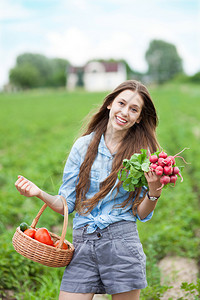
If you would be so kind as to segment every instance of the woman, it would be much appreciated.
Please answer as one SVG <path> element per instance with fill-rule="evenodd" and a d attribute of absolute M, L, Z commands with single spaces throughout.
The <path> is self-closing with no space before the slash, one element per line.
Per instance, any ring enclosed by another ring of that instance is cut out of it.
<path fill-rule="evenodd" d="M 105 97 L 104 101 L 98 112 L 93 116 L 88 125 L 86 132 L 76 141 L 71 150 L 64 169 L 63 182 L 58 195 L 53 196 L 46 193 L 24 177 L 20 176 L 15 184 L 20 193 L 29 197 L 35 196 L 41 199 L 56 212 L 63 214 L 63 205 L 59 195 L 63 196 L 67 201 L 69 212 L 77 211 L 73 223 L 73 243 L 75 247 L 74 257 L 65 270 L 60 289 L 59 300 L 91 300 L 95 293 L 104 293 L 111 294 L 113 300 L 139 299 L 140 290 L 147 286 L 146 277 L 146 260 L 138 234 L 136 224 L 137 219 L 144 222 L 152 217 L 153 212 L 162 190 L 157 190 L 160 185 L 160 178 L 152 170 L 145 174 L 148 184 L 148 188 L 136 188 L 134 192 L 128 192 L 123 189 L 122 184 L 117 178 L 117 174 L 122 166 L 123 159 L 129 159 L 135 153 L 139 153 L 141 148 L 145 148 L 151 153 L 156 151 L 159 146 L 156 138 L 157 114 L 149 93 L 145 86 L 136 80 L 128 80 L 118 86 L 115 90 Z"/>

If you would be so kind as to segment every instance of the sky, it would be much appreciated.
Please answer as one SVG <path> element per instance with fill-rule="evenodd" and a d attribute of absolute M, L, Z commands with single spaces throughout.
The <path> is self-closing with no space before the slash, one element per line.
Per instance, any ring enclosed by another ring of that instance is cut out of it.
<path fill-rule="evenodd" d="M 108 58 L 125 59 L 134 71 L 145 72 L 148 67 L 145 58 L 145 54 L 151 40 L 160 39 L 175 45 L 179 54 L 183 61 L 184 70 L 188 75 L 192 75 L 200 70 L 200 0 L 0 0 L 0 87 L 7 83 L 9 71 L 15 65 L 17 56 L 26 52 L 42 54 L 50 58 L 57 57 L 67 59 L 72 65 L 81 66 L 91 59 L 99 58 L 110 59 Z"/>

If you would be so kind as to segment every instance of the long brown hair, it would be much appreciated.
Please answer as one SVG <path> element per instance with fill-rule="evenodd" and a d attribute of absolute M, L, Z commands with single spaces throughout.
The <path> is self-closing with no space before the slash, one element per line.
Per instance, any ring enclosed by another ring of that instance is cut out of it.
<path fill-rule="evenodd" d="M 93 115 L 83 136 L 87 135 L 94 132 L 94 134 L 86 153 L 85 158 L 80 168 L 78 179 L 78 183 L 76 187 L 76 201 L 75 208 L 79 214 L 86 214 L 92 211 L 99 201 L 99 200 L 103 199 L 114 186 L 117 179 L 117 173 L 122 167 L 122 163 L 125 158 L 129 159 L 135 153 L 139 153 L 141 148 L 148 149 L 152 152 L 155 152 L 159 146 L 156 136 L 156 127 L 158 123 L 158 119 L 154 105 L 150 95 L 146 87 L 141 83 L 135 80 L 127 80 L 121 84 L 105 97 L 104 101 L 97 113 Z M 125 90 L 131 90 L 138 93 L 142 98 L 144 103 L 142 107 L 140 123 L 135 123 L 132 127 L 128 129 L 127 133 L 123 139 L 113 160 L 112 169 L 110 175 L 101 183 L 99 191 L 90 199 L 85 199 L 90 186 L 90 171 L 98 151 L 98 148 L 101 137 L 106 131 L 109 118 L 109 112 L 108 107 L 118 95 Z M 134 215 L 138 204 L 145 198 L 139 199 L 141 188 L 137 188 L 134 192 L 130 192 L 128 199 L 121 204 L 121 207 L 125 207 L 135 197 L 132 207 Z M 119 182 L 116 187 L 118 190 L 122 182 Z"/>

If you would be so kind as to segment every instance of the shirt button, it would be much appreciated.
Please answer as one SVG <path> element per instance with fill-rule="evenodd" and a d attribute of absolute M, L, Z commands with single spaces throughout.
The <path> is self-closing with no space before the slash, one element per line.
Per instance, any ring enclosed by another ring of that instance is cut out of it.
<path fill-rule="evenodd" d="M 99 232 L 97 234 L 98 239 L 99 238 L 103 235 Z"/>

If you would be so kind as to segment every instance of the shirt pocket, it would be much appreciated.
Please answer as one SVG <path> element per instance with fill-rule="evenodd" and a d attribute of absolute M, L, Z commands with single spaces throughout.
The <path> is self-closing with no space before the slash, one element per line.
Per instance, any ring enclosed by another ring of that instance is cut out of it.
<path fill-rule="evenodd" d="M 99 181 L 100 175 L 100 171 L 95 170 L 91 170 L 90 175 L 91 180 L 95 180 Z"/>
<path fill-rule="evenodd" d="M 99 190 L 100 178 L 100 171 L 95 170 L 91 170 L 90 175 L 90 188 L 91 192 L 97 192 Z"/>

